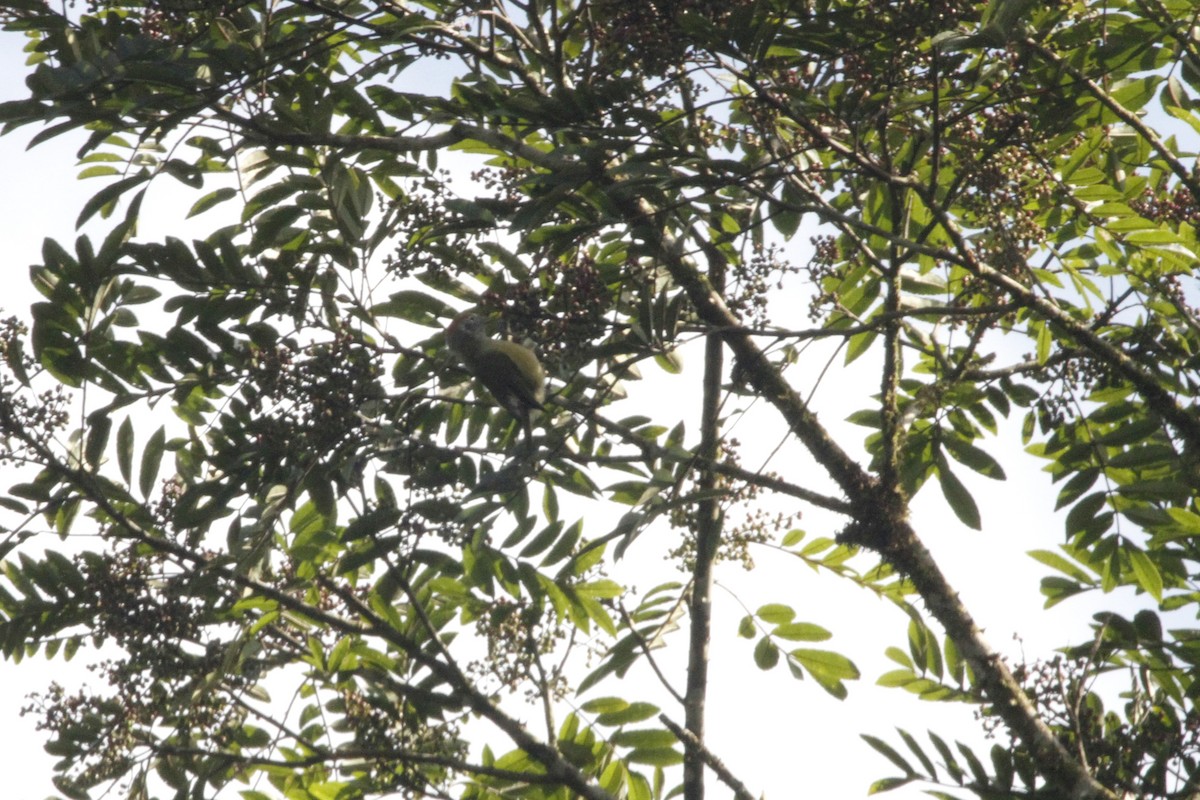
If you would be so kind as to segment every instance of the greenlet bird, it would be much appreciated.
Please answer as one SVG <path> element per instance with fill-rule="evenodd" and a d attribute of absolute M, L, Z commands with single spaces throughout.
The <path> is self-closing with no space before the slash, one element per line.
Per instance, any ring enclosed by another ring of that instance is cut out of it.
<path fill-rule="evenodd" d="M 530 415 L 533 410 L 544 410 L 545 388 L 545 373 L 536 355 L 529 349 L 514 342 L 490 339 L 485 330 L 485 319 L 475 311 L 468 310 L 457 315 L 447 327 L 445 333 L 448 345 L 471 374 L 488 389 L 498 403 L 519 421 L 525 433 L 526 442 L 532 447 L 532 430 Z"/>

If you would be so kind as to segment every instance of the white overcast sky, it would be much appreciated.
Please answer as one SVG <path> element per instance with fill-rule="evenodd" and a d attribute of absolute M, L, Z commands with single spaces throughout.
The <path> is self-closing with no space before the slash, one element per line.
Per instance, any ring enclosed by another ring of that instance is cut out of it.
<path fill-rule="evenodd" d="M 872 780 L 897 772 L 856 737 L 859 732 L 884 737 L 900 748 L 892 728 L 902 726 L 922 738 L 928 728 L 978 745 L 984 742 L 969 708 L 919 702 L 900 690 L 874 687 L 876 677 L 893 666 L 881 656 L 886 645 L 904 646 L 903 623 L 889 605 L 831 579 L 819 579 L 790 559 L 770 560 L 767 552 L 758 552 L 759 569 L 750 575 L 731 567 L 720 571 L 712 675 L 715 692 L 710 705 L 711 746 L 753 789 L 777 800 L 796 796 L 799 789 L 814 797 L 861 797 Z M 981 533 L 965 530 L 948 511 L 936 486 L 927 487 L 913 505 L 914 524 L 996 648 L 1016 657 L 1021 649 L 1012 636 L 1019 632 L 1026 655 L 1049 655 L 1049 647 L 1086 637 L 1092 601 L 1070 602 L 1044 613 L 1037 582 L 1044 571 L 1023 554 L 1031 548 L 1051 549 L 1062 540 L 1062 522 L 1050 515 L 1056 489 L 1047 485 L 1037 461 L 1020 452 L 1016 418 L 1007 424 L 1007 435 L 985 446 L 1004 463 L 1010 479 L 1000 484 L 959 471 L 980 502 L 985 528 Z M 0 165 L 6 190 L 0 193 L 0 237 L 4 241 L 2 312 L 24 315 L 34 296 L 27 283 L 27 266 L 37 260 L 44 236 L 74 241 L 73 222 L 81 205 L 101 184 L 75 181 L 74 151 L 79 139 L 67 136 L 26 152 L 30 129 L 0 138 Z M 742 611 L 733 594 L 750 608 L 772 601 L 791 603 L 800 618 L 825 625 L 836 634 L 829 645 L 855 659 L 864 678 L 850 685 L 850 699 L 840 703 L 809 682 L 795 683 L 782 667 L 764 675 L 752 665 L 750 643 L 732 636 Z M 43 752 L 34 719 L 17 715 L 28 694 L 57 679 L 70 685 L 90 678 L 78 665 L 34 657 L 17 666 L 0 661 L 0 761 L 6 768 L 5 793 L 20 800 L 51 796 L 50 771 L 53 760 Z M 836 369 L 825 380 L 814 402 L 836 435 L 844 430 L 860 442 L 866 430 L 841 425 L 838 420 L 876 391 L 869 381 L 850 381 Z M 9 33 L 0 37 L 0 101 L 24 96 L 22 39 Z M 835 534 L 833 523 L 813 514 L 799 522 L 811 537 Z M 770 709 L 781 728 L 768 732 L 755 709 Z M 142 228 L 146 236 L 173 229 L 169 218 Z M 898 800 L 924 796 L 912 788 L 885 795 Z M 753 439 L 753 431 L 738 431 L 739 439 Z M 786 474 L 787 464 L 774 463 L 772 467 Z"/>

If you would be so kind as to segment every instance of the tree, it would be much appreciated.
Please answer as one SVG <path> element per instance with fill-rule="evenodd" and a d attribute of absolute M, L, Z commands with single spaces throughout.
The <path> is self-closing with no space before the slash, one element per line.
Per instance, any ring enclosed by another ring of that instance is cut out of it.
<path fill-rule="evenodd" d="M 734 774 L 706 744 L 707 661 L 716 563 L 749 558 L 799 559 L 821 575 L 885 597 L 905 613 L 908 650 L 888 649 L 898 668 L 877 679 L 928 700 L 972 704 L 998 740 L 987 755 L 900 731 L 904 750 L 865 730 L 868 742 L 901 770 L 874 790 L 923 781 L 982 797 L 1193 797 L 1197 778 L 1197 607 L 1200 318 L 1192 304 L 1200 175 L 1168 123 L 1195 142 L 1200 52 L 1191 0 L 1025 3 L 712 0 L 465 2 L 93 2 L 83 11 L 20 0 L 0 11 L 5 29 L 27 36 L 29 97 L 0 106 L 5 129 L 42 125 L 36 139 L 81 135 L 81 177 L 108 177 L 78 213 L 90 232 L 71 245 L 48 240 L 30 276 L 46 300 L 3 326 L 3 456 L 21 475 L 0 503 L 9 512 L 0 598 L 0 649 L 11 659 L 103 646 L 104 691 L 45 694 L 41 707 L 64 796 L 85 798 L 115 782 L 130 796 L 227 797 L 701 798 L 709 775 L 740 799 L 755 796 L 755 776 Z M 1003 416 L 1023 418 L 1022 440 L 1057 486 L 1066 531 L 1037 552 L 1048 604 L 1129 586 L 1138 608 L 1100 613 L 1088 634 L 1066 633 L 1060 657 L 1012 665 L 990 647 L 908 517 L 915 496 L 936 491 L 966 528 L 982 524 L 965 472 L 1003 480 L 995 436 Z M 505 459 L 521 431 L 446 354 L 441 327 L 467 305 L 499 317 L 508 336 L 535 345 L 553 383 L 529 459 Z M 787 664 L 800 702 L 817 687 L 842 698 L 860 671 L 780 588 L 741 623 L 758 669 Z M 875 394 L 846 407 L 866 437 L 835 437 L 806 399 L 822 370 L 804 349 L 818 339 L 873 376 Z M 163 185 L 194 194 L 193 217 L 222 220 L 193 240 L 138 236 L 146 193 Z M 669 554 L 642 591 L 620 578 L 631 546 Z M 645 369 L 672 393 L 649 417 L 627 415 Z M 792 521 L 813 508 L 837 517 L 824 536 L 807 537 Z M 618 679 L 637 668 L 660 677 L 653 695 L 629 696 Z M 743 419 L 763 426 L 763 453 L 733 439 Z M 807 262 L 795 257 L 801 224 L 818 224 Z M 1116 704 L 1095 682 L 1102 676 L 1130 676 Z M 783 441 L 774 472 L 743 466 Z M 543 721 L 523 725 L 521 695 L 536 698 Z M 678 352 L 692 342 L 701 365 L 681 371 Z M 661 655 L 682 649 L 678 673 Z"/>

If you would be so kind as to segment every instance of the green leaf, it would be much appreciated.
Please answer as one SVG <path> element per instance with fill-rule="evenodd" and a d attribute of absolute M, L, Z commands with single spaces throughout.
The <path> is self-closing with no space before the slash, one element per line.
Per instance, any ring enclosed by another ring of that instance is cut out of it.
<path fill-rule="evenodd" d="M 124 481 L 128 484 L 132 482 L 132 462 L 134 443 L 134 433 L 131 419 L 127 416 L 118 428 L 117 443 L 117 458 L 119 470 Z"/>
<path fill-rule="evenodd" d="M 601 697 L 582 703 L 581 710 L 590 714 L 599 714 L 612 713 L 622 711 L 630 707 L 630 703 L 625 699 L 617 697 Z"/>
<path fill-rule="evenodd" d="M 267 249 L 286 245 L 300 233 L 300 228 L 290 227 L 308 214 L 305 209 L 294 205 L 283 205 L 269 208 L 254 220 L 254 230 L 251 246 L 255 249 Z"/>
<path fill-rule="evenodd" d="M 154 484 L 157 479 L 165 447 L 165 429 L 160 426 L 151 436 L 143 451 L 139 467 L 139 479 L 138 488 L 143 497 L 149 497 L 154 488 Z"/>
<path fill-rule="evenodd" d="M 630 763 L 644 764 L 657 767 L 669 767 L 682 763 L 684 759 L 683 754 L 671 748 L 638 748 L 630 752 L 627 757 Z"/>
<path fill-rule="evenodd" d="M 596 718 L 597 724 L 610 727 L 618 726 L 636 722 L 640 722 L 655 716 L 659 713 L 659 708 L 649 703 L 641 702 L 628 703 L 623 709 L 599 713 Z"/>
<path fill-rule="evenodd" d="M 866 734 L 860 734 L 860 737 L 871 747 L 886 758 L 909 777 L 918 777 L 917 773 L 897 751 L 885 742 L 877 737 Z"/>
<path fill-rule="evenodd" d="M 1101 473 L 1101 469 L 1093 467 L 1081 470 L 1064 484 L 1056 499 L 1055 510 L 1058 510 L 1074 502 L 1085 492 L 1093 486 Z"/>
<path fill-rule="evenodd" d="M 1105 505 L 1107 501 L 1107 492 L 1102 490 L 1088 495 L 1078 502 L 1068 513 L 1065 518 L 1066 536 L 1071 537 L 1090 529 L 1099 517 L 1099 512 Z"/>
<path fill-rule="evenodd" d="M 778 625 L 788 623 L 794 618 L 795 614 L 794 610 L 786 605 L 773 603 L 761 606 L 756 612 L 756 616 L 764 622 L 768 624 Z"/>
<path fill-rule="evenodd" d="M 773 643 L 769 637 L 764 636 L 757 643 L 754 650 L 754 660 L 759 669 L 764 670 L 769 670 L 774 668 L 778 663 L 780 655 L 778 647 Z"/>
<path fill-rule="evenodd" d="M 918 676 L 910 669 L 901 669 L 897 670 L 890 670 L 880 675 L 876 680 L 877 685 L 890 688 L 895 687 L 906 687 L 913 683 L 922 679 Z"/>
<path fill-rule="evenodd" d="M 988 785 L 988 776 L 981 763 L 974 753 L 965 745 L 960 742 L 956 742 L 957 748 L 967 762 L 969 768 L 976 782 L 981 785 Z"/>
<path fill-rule="evenodd" d="M 1127 545 L 1126 550 L 1136 582 L 1157 601 L 1162 602 L 1163 580 L 1161 574 L 1151 558 L 1146 552 L 1132 545 Z"/>
<path fill-rule="evenodd" d="M 1156 644 L 1163 642 L 1163 628 L 1161 619 L 1158 614 L 1149 609 L 1141 609 L 1135 615 L 1133 622 L 1139 640 Z"/>
<path fill-rule="evenodd" d="M 1170 507 L 1165 510 L 1170 517 L 1179 533 L 1186 536 L 1200 536 L 1200 515 L 1186 508 Z"/>
<path fill-rule="evenodd" d="M 521 549 L 518 555 L 522 558 L 529 558 L 539 554 L 546 550 L 558 539 L 562 532 L 563 526 L 561 522 L 555 522 L 547 526 Z"/>
<path fill-rule="evenodd" d="M 966 488 L 951 471 L 948 464 L 944 458 L 939 457 L 937 476 L 944 496 L 953 512 L 964 525 L 976 530 L 980 530 L 982 526 L 980 512 L 975 500 Z"/>
<path fill-rule="evenodd" d="M 844 360 L 844 365 L 849 365 L 863 354 L 868 351 L 878 335 L 875 331 L 867 331 L 850 337 L 846 350 L 846 354 Z"/>
<path fill-rule="evenodd" d="M 909 749 L 920 761 L 925 770 L 925 777 L 933 781 L 937 781 L 937 772 L 934 763 L 926 754 L 914 737 L 903 729 L 897 728 L 897 733 L 903 740 Z"/>
<path fill-rule="evenodd" d="M 1129 449 L 1113 456 L 1109 460 L 1109 466 L 1123 468 L 1141 468 L 1176 463 L 1178 458 L 1173 448 L 1165 445 L 1152 444 Z"/>
<path fill-rule="evenodd" d="M 988 453 L 955 435 L 948 435 L 943 438 L 942 443 L 953 458 L 980 474 L 996 480 L 1005 480 L 1006 476 L 1000 464 Z"/>
<path fill-rule="evenodd" d="M 136 175 L 113 182 L 96 193 L 85 203 L 76 220 L 76 227 L 80 228 L 95 214 L 111 204 L 115 203 L 118 198 L 128 190 L 149 180 L 151 175 L 147 170 Z"/>
<path fill-rule="evenodd" d="M 414 323 L 431 327 L 440 327 L 443 320 L 447 321 L 457 314 L 453 308 L 429 293 L 412 290 L 404 290 L 392 294 L 389 299 L 377 304 L 370 309 L 373 316 L 400 318 Z"/>
<path fill-rule="evenodd" d="M 832 680 L 857 680 L 860 676 L 859 671 L 850 659 L 838 653 L 831 651 L 800 648 L 790 651 L 789 655 L 797 661 L 816 678 L 820 679 L 825 678 Z"/>
<path fill-rule="evenodd" d="M 84 456 L 89 465 L 98 465 L 106 447 L 111 429 L 111 418 L 106 415 L 99 416 L 94 414 L 89 419 Z"/>
<path fill-rule="evenodd" d="M 949 772 L 953 780 L 957 783 L 961 785 L 965 777 L 965 773 L 957 761 L 952 750 L 944 740 L 932 731 L 928 731 L 928 737 L 938 751 L 942 759 L 942 764 Z"/>
<path fill-rule="evenodd" d="M 1011 790 L 1014 775 L 1012 758 L 1008 750 L 998 744 L 992 746 L 989 752 L 992 762 L 995 775 L 995 783 L 1005 792 Z"/>
<path fill-rule="evenodd" d="M 582 583 L 574 587 L 576 592 L 581 595 L 590 597 L 608 599 L 619 597 L 624 591 L 623 587 L 615 581 L 608 579 L 599 579 L 593 581 Z"/>
<path fill-rule="evenodd" d="M 237 195 L 237 190 L 230 187 L 223 187 L 213 191 L 196 201 L 192 206 L 186 216 L 189 218 L 196 216 Z"/>
<path fill-rule="evenodd" d="M 902 650 L 894 646 L 888 646 L 885 651 L 885 655 L 890 659 L 911 671 L 915 667 L 909 655 Z"/>
<path fill-rule="evenodd" d="M 1092 577 L 1075 563 L 1055 552 L 1043 550 L 1032 550 L 1027 553 L 1036 560 L 1083 583 L 1088 583 L 1092 582 Z"/>
<path fill-rule="evenodd" d="M 662 353 L 656 353 L 654 356 L 655 363 L 666 373 L 672 375 L 682 374 L 683 368 L 682 356 L 675 350 L 670 350 Z"/>
<path fill-rule="evenodd" d="M 771 220 L 777 231 L 782 235 L 784 239 L 790 239 L 797 231 L 801 222 L 802 215 L 795 211 L 781 207 L 773 211 L 771 216 Z"/>
<path fill-rule="evenodd" d="M 909 784 L 916 780 L 920 780 L 919 776 L 913 775 L 905 777 L 893 777 L 880 779 L 871 783 L 867 792 L 868 796 L 891 791 Z M 948 795 L 944 795 L 945 800 L 956 800 Z M 941 793 L 931 793 L 936 797 Z"/>
<path fill-rule="evenodd" d="M 658 728 L 623 730 L 615 733 L 609 738 L 612 743 L 619 746 L 634 748 L 670 748 L 678 744 L 677 738 L 670 731 Z"/>
<path fill-rule="evenodd" d="M 1053 337 L 1049 325 L 1041 322 L 1036 329 L 1036 357 L 1039 365 L 1045 365 L 1049 358 L 1053 344 Z"/>
<path fill-rule="evenodd" d="M 342 782 L 329 781 L 320 783 L 310 783 L 307 787 L 308 793 L 312 795 L 315 800 L 340 800 L 343 796 L 343 792 L 348 788 L 349 784 Z"/>
<path fill-rule="evenodd" d="M 1135 112 L 1139 110 L 1151 101 L 1156 93 L 1156 88 L 1163 79 L 1161 75 L 1150 75 L 1137 78 L 1126 78 L 1119 81 L 1109 90 L 1111 97 L 1128 111 Z"/>
<path fill-rule="evenodd" d="M 829 639 L 832 635 L 828 630 L 816 624 L 800 622 L 792 622 L 779 625 L 772 630 L 771 635 L 777 638 L 792 641 L 824 641 Z"/>
<path fill-rule="evenodd" d="M 556 542 L 540 563 L 543 568 L 558 563 L 570 556 L 581 539 L 583 531 L 583 520 L 576 520 Z"/>

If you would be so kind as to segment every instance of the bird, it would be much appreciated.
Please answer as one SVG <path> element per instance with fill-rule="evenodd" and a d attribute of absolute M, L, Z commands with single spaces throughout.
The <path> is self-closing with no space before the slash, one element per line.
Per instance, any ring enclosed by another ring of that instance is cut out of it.
<path fill-rule="evenodd" d="M 516 342 L 490 339 L 485 330 L 486 319 L 473 309 L 458 313 L 445 329 L 445 337 L 450 348 L 475 379 L 486 387 L 498 403 L 520 422 L 527 444 L 532 445 L 531 411 L 544 409 L 546 375 L 539 360 L 532 350 Z"/>

